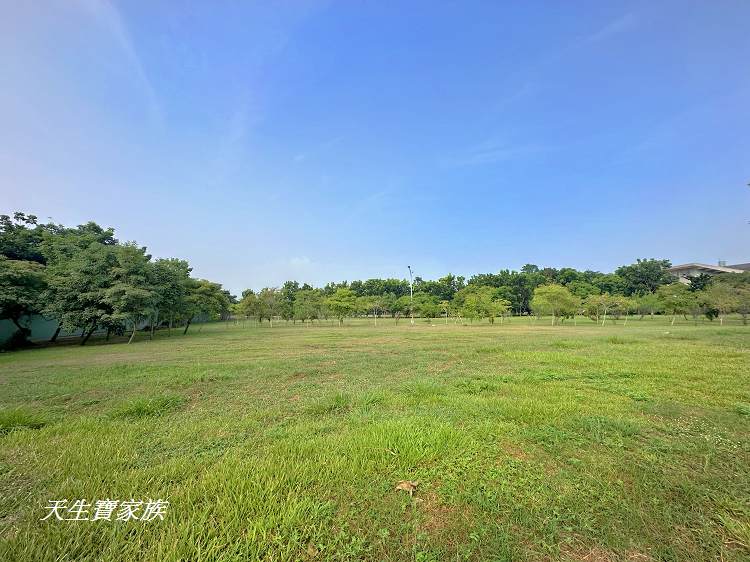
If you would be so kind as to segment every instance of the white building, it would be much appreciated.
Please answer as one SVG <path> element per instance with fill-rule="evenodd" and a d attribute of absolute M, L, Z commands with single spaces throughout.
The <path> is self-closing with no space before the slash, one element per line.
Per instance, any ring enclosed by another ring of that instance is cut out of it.
<path fill-rule="evenodd" d="M 750 263 L 727 265 L 726 262 L 721 261 L 716 265 L 711 265 L 699 263 L 692 263 L 677 265 L 668 269 L 669 272 L 677 276 L 678 280 L 683 283 L 689 283 L 689 278 L 705 273 L 705 274 L 714 275 L 722 273 L 742 273 L 745 271 L 750 271 Z"/>

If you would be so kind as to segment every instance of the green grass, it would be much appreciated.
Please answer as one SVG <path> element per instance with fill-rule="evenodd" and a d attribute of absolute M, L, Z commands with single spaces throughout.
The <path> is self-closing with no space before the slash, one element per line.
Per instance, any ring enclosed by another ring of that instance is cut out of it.
<path fill-rule="evenodd" d="M 343 329 L 332 325 L 256 327 L 209 325 L 189 336 L 159 334 L 154 341 L 81 347 L 67 346 L 0 354 L 0 560 L 538 560 L 750 560 L 750 326 L 705 324 L 695 326 L 651 318 L 602 328 L 586 320 L 555 326 L 514 318 L 510 323 L 461 325 L 435 323 L 349 322 Z M 49 499 L 124 499 L 164 498 L 172 502 L 164 522 L 40 522 Z M 420 481 L 414 497 L 393 489 L 400 480 Z"/>

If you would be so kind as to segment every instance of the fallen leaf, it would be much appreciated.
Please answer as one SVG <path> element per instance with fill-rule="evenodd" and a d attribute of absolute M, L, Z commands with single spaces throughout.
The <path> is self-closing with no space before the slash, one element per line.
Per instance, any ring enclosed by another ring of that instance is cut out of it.
<path fill-rule="evenodd" d="M 418 481 L 401 480 L 403 481 L 399 481 L 395 488 L 395 492 L 400 490 L 405 491 L 409 493 L 410 497 L 414 494 L 419 483 Z"/>

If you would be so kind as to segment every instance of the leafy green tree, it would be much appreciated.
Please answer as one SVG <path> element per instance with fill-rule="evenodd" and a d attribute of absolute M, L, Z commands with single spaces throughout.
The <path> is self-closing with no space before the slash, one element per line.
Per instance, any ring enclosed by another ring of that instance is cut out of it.
<path fill-rule="evenodd" d="M 671 266 L 670 260 L 644 259 L 639 259 L 633 264 L 619 267 L 615 272 L 622 280 L 622 286 L 623 292 L 626 296 L 652 293 L 661 286 L 670 283 L 673 276 L 667 271 Z"/>
<path fill-rule="evenodd" d="M 747 325 L 747 319 L 750 314 L 750 287 L 741 287 L 735 287 L 737 300 L 736 311 L 741 315 L 742 319 L 743 325 Z"/>
<path fill-rule="evenodd" d="M 439 300 L 448 300 L 452 299 L 456 292 L 465 287 L 465 279 L 462 277 L 449 274 L 434 281 L 423 281 L 419 276 L 415 282 L 415 290 L 432 296 Z"/>
<path fill-rule="evenodd" d="M 45 264 L 46 260 L 41 251 L 41 243 L 45 227 L 39 224 L 35 215 L 17 212 L 11 217 L 7 215 L 0 215 L 0 255 L 14 261 L 28 261 Z"/>
<path fill-rule="evenodd" d="M 187 311 L 188 313 L 186 325 L 183 334 L 187 334 L 189 328 L 195 318 L 218 319 L 224 314 L 228 312 L 231 305 L 230 301 L 225 292 L 220 284 L 201 279 L 192 279 L 188 286 L 187 305 Z"/>
<path fill-rule="evenodd" d="M 266 287 L 259 292 L 257 296 L 257 313 L 260 320 L 267 318 L 271 327 L 273 327 L 273 318 L 279 314 L 280 302 L 279 289 Z"/>
<path fill-rule="evenodd" d="M 260 322 L 259 305 L 259 301 L 257 296 L 252 289 L 248 289 L 242 292 L 242 297 L 237 306 L 237 313 L 247 318 L 255 317 Z"/>
<path fill-rule="evenodd" d="M 713 277 L 710 275 L 705 273 L 701 273 L 696 276 L 688 276 L 687 278 L 689 282 L 688 287 L 692 292 L 696 292 L 705 290 L 712 285 Z"/>
<path fill-rule="evenodd" d="M 641 320 L 645 314 L 649 314 L 653 318 L 654 314 L 661 312 L 663 309 L 663 305 L 658 295 L 653 293 L 638 296 L 636 301 L 637 311 L 641 316 Z"/>
<path fill-rule="evenodd" d="M 750 271 L 746 271 L 742 273 L 725 273 L 716 277 L 717 282 L 726 283 L 734 289 L 737 299 L 736 311 L 742 316 L 743 325 L 747 325 L 747 319 L 750 314 Z"/>
<path fill-rule="evenodd" d="M 408 294 L 400 297 L 394 302 L 392 309 L 397 323 L 399 318 L 403 316 L 409 316 L 411 313 L 412 304 L 412 300 Z"/>
<path fill-rule="evenodd" d="M 30 330 L 21 324 L 21 319 L 25 316 L 29 316 L 42 310 L 43 306 L 43 293 L 46 287 L 45 272 L 44 266 L 34 261 L 18 260 L 12 260 L 0 255 L 0 320 L 5 319 L 12 321 L 20 334 L 17 339 L 24 342 L 30 335 Z"/>
<path fill-rule="evenodd" d="M 392 292 L 387 292 L 382 295 L 380 301 L 383 313 L 388 314 L 395 316 L 396 312 L 395 308 L 398 298 L 396 294 Z"/>
<path fill-rule="evenodd" d="M 356 299 L 355 313 L 359 315 L 369 316 L 374 307 L 374 302 L 373 297 L 369 296 L 357 296 Z"/>
<path fill-rule="evenodd" d="M 83 248 L 71 246 L 69 255 L 62 259 L 56 258 L 47 265 L 47 287 L 43 299 L 45 303 L 44 314 L 56 318 L 62 327 L 72 330 L 79 329 L 83 331 L 81 345 L 86 343 L 97 327 L 106 327 L 110 329 L 118 329 L 117 321 L 112 318 L 113 311 L 111 303 L 107 298 L 107 292 L 112 284 L 112 269 L 117 263 L 115 246 L 92 242 Z"/>
<path fill-rule="evenodd" d="M 439 304 L 440 311 L 444 316 L 446 325 L 448 321 L 450 315 L 451 309 L 451 300 L 442 300 Z"/>
<path fill-rule="evenodd" d="M 307 320 L 311 321 L 320 318 L 322 314 L 323 302 L 323 296 L 319 291 L 312 289 L 302 289 L 295 294 L 294 311 L 295 318 L 303 322 Z"/>
<path fill-rule="evenodd" d="M 351 315 L 356 309 L 356 295 L 351 289 L 345 288 L 340 288 L 335 291 L 336 292 L 325 300 L 325 304 L 331 312 L 339 321 L 339 325 L 343 325 L 344 318 Z"/>
<path fill-rule="evenodd" d="M 548 314 L 552 314 L 552 325 L 554 325 L 557 317 L 565 318 L 572 317 L 577 313 L 580 307 L 580 299 L 571 293 L 566 287 L 557 284 L 541 285 L 535 289 L 533 298 L 531 302 L 531 308 L 537 315 Z"/>
<path fill-rule="evenodd" d="M 585 299 L 592 295 L 597 295 L 601 293 L 600 289 L 593 284 L 582 280 L 576 280 L 566 285 L 570 292 L 581 299 Z"/>
<path fill-rule="evenodd" d="M 581 273 L 576 270 L 572 268 L 561 268 L 557 274 L 557 282 L 570 288 L 570 284 L 581 281 Z"/>
<path fill-rule="evenodd" d="M 590 283 L 597 287 L 600 293 L 609 293 L 610 295 L 623 294 L 625 293 L 624 284 L 624 280 L 618 275 L 613 273 L 609 274 L 595 273 L 589 280 Z"/>
<path fill-rule="evenodd" d="M 622 295 L 617 295 L 615 298 L 615 303 L 614 314 L 615 318 L 619 318 L 623 313 L 625 316 L 625 325 L 627 323 L 630 313 L 637 309 L 637 297 L 629 297 Z"/>
<path fill-rule="evenodd" d="M 740 296 L 738 291 L 733 287 L 727 283 L 718 282 L 713 284 L 705 290 L 705 302 L 710 306 L 718 310 L 720 322 L 721 326 L 726 315 L 737 309 L 740 304 Z"/>
<path fill-rule="evenodd" d="M 132 326 L 132 332 L 128 344 L 133 341 L 139 324 L 142 319 L 153 314 L 157 308 L 158 293 L 154 286 L 154 270 L 145 248 L 140 248 L 131 243 L 113 248 L 115 260 L 109 271 L 109 285 L 104 292 L 103 302 L 108 305 L 111 311 L 107 319 L 110 324 L 129 322 Z"/>
<path fill-rule="evenodd" d="M 472 320 L 479 319 L 488 318 L 490 323 L 494 323 L 495 318 L 498 316 L 502 317 L 509 310 L 510 302 L 501 297 L 501 289 L 485 286 L 470 285 L 456 293 L 455 303 L 460 309 L 462 315 Z"/>
<path fill-rule="evenodd" d="M 608 316 L 615 319 L 619 318 L 627 304 L 628 301 L 621 296 L 623 295 L 611 294 L 607 292 L 597 295 L 590 295 L 586 300 L 584 304 L 584 309 L 588 317 L 598 323 L 601 318 L 601 324 L 605 325 Z"/>
<path fill-rule="evenodd" d="M 415 315 L 425 318 L 430 319 L 437 317 L 440 313 L 439 303 L 437 298 L 431 294 L 420 292 L 414 294 L 413 304 Z"/>
<path fill-rule="evenodd" d="M 300 284 L 296 281 L 286 281 L 279 290 L 278 299 L 278 311 L 283 320 L 294 320 L 294 303 L 296 294 L 300 289 Z"/>
<path fill-rule="evenodd" d="M 190 281 L 190 275 L 191 269 L 187 261 L 173 258 L 156 260 L 153 265 L 153 283 L 157 298 L 156 315 L 156 322 L 161 316 L 168 319 L 168 333 L 171 337 L 174 323 L 187 315 L 188 303 L 187 298 Z"/>
<path fill-rule="evenodd" d="M 695 296 L 684 283 L 675 282 L 667 285 L 663 285 L 657 289 L 657 294 L 665 310 L 672 315 L 671 325 L 674 325 L 675 319 L 677 314 L 685 314 L 692 310 L 695 300 Z"/>

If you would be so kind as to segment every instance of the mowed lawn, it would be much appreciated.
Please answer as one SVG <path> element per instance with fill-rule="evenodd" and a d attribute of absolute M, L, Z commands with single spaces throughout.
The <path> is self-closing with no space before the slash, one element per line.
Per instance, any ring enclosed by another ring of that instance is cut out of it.
<path fill-rule="evenodd" d="M 186 336 L 161 334 L 152 342 L 140 336 L 133 344 L 69 346 L 0 354 L 0 560 L 418 560 L 748 560 L 750 556 L 750 326 L 678 323 L 675 327 L 660 318 L 602 327 L 585 319 L 555 327 L 518 318 L 509 323 L 462 325 L 385 320 L 348 322 L 343 328 L 332 325 L 259 327 L 211 324 Z M 139 499 L 163 498 L 171 502 L 164 521 L 97 522 L 43 521 L 49 499 Z M 401 479 L 420 482 L 413 496 L 394 489 Z"/>

